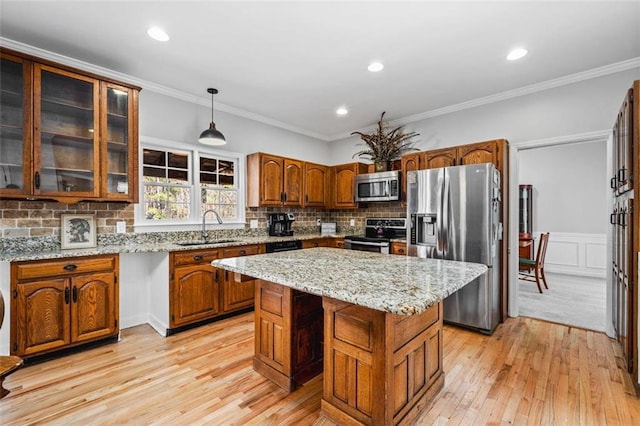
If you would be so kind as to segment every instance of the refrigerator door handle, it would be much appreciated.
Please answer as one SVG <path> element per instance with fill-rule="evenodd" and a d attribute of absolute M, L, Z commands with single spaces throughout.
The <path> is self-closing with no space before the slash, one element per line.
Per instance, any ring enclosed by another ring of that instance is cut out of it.
<path fill-rule="evenodd" d="M 450 178 L 446 170 L 444 172 L 444 184 L 442 202 L 442 232 L 443 254 L 443 258 L 447 259 L 447 255 L 449 250 L 450 222 L 449 212 L 450 194 Z"/>
<path fill-rule="evenodd" d="M 443 204 L 444 171 L 442 168 L 438 173 L 443 175 L 441 180 L 439 175 L 438 178 L 438 190 L 437 195 L 436 218 L 436 237 L 435 258 L 442 258 L 444 253 L 442 232 L 443 226 L 443 212 L 442 208 Z"/>

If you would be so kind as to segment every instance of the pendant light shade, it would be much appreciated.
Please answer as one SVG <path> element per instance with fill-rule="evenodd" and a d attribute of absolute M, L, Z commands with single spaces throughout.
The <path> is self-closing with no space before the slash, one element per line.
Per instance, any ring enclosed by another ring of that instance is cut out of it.
<path fill-rule="evenodd" d="M 217 130 L 215 124 L 213 120 L 213 96 L 218 93 L 218 90 L 213 88 L 208 88 L 206 91 L 212 95 L 212 117 L 211 122 L 209 128 L 205 130 L 201 133 L 199 138 L 199 142 L 205 145 L 211 145 L 216 146 L 225 145 L 226 141 L 224 136 L 221 132 Z"/>

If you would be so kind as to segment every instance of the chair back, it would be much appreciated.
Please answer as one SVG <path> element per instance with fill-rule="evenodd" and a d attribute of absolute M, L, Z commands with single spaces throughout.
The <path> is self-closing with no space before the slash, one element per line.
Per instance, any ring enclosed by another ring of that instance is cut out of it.
<path fill-rule="evenodd" d="M 3 323 L 4 317 L 5 308 L 4 303 L 3 294 L 2 296 L 2 292 L 0 289 L 0 328 L 1 328 Z"/>
<path fill-rule="evenodd" d="M 546 233 L 541 233 L 540 240 L 536 257 L 536 264 L 540 266 L 544 266 L 544 262 L 546 254 L 547 246 L 548 244 L 549 234 L 548 232 Z"/>

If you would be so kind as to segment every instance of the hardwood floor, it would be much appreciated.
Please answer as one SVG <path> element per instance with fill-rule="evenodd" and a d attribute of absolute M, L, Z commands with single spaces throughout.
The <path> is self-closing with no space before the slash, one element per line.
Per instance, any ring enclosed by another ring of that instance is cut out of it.
<path fill-rule="evenodd" d="M 163 338 L 146 325 L 122 330 L 122 341 L 23 368 L 8 377 L 4 384 L 11 392 L 0 404 L 0 425 L 50 424 L 117 424 L 298 425 L 332 425 L 319 415 L 323 376 L 318 376 L 289 395 L 253 371 L 251 364 L 253 349 L 253 312 Z M 445 386 L 419 418 L 417 424 L 600 424 L 627 425 L 640 423 L 640 401 L 634 396 L 630 378 L 617 367 L 622 363 L 618 346 L 604 334 L 526 318 L 515 318 L 499 326 L 492 337 L 447 326 L 444 332 L 444 354 Z"/>

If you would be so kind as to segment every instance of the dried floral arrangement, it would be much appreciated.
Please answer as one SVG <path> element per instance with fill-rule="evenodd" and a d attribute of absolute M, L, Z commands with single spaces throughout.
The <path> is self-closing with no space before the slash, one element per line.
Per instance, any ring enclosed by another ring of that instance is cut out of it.
<path fill-rule="evenodd" d="M 357 156 L 362 157 L 369 157 L 374 162 L 383 162 L 395 160 L 400 158 L 404 152 L 417 149 L 412 146 L 411 138 L 420 135 L 416 132 L 406 133 L 403 132 L 404 125 L 399 126 L 389 131 L 389 125 L 383 121 L 386 111 L 381 114 L 377 130 L 371 134 L 367 134 L 357 131 L 351 133 L 351 135 L 358 134 L 367 146 L 368 148 L 354 154 L 353 159 Z"/>

